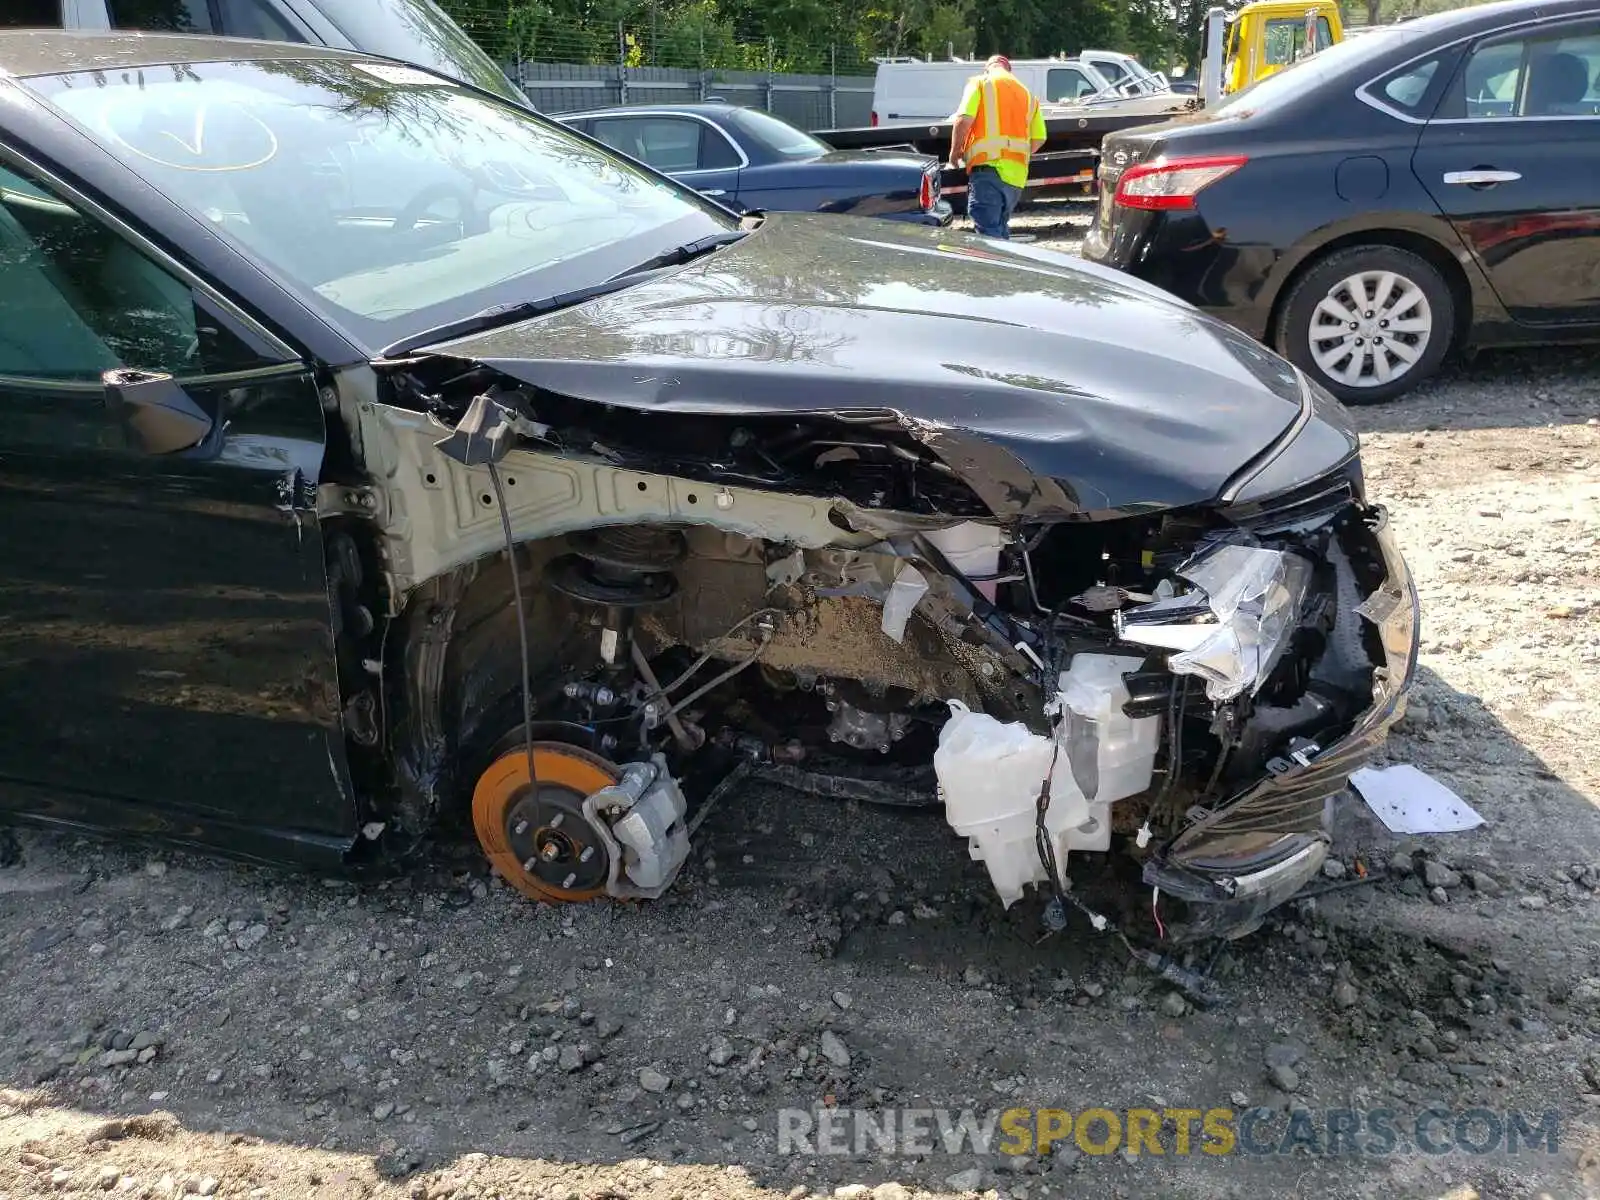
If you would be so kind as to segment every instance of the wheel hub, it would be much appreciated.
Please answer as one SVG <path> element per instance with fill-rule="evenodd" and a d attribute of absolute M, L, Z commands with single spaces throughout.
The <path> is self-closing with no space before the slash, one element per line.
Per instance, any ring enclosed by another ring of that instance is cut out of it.
<path fill-rule="evenodd" d="M 606 846 L 580 809 L 584 798 L 570 789 L 559 785 L 542 785 L 535 789 L 523 789 L 505 814 L 506 841 L 528 875 L 559 891 L 586 892 L 604 889 L 609 861 Z"/>
<path fill-rule="evenodd" d="M 1312 359 L 1331 377 L 1350 387 L 1377 387 L 1406 374 L 1423 355 L 1433 334 L 1433 315 L 1426 296 L 1414 282 L 1392 271 L 1367 271 L 1354 274 L 1332 286 L 1316 308 L 1308 335 Z"/>

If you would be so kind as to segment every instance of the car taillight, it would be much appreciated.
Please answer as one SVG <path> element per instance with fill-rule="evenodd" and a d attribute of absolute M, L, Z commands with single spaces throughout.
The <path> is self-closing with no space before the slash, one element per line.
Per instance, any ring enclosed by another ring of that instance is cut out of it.
<path fill-rule="evenodd" d="M 870 123 L 871 127 L 877 127 L 879 123 L 879 118 L 876 111 L 872 111 L 870 114 Z"/>
<path fill-rule="evenodd" d="M 1117 183 L 1114 201 L 1120 207 L 1149 210 L 1180 210 L 1194 208 L 1196 195 L 1204 188 L 1231 174 L 1246 164 L 1248 160 L 1246 156 L 1205 156 L 1152 161 L 1127 168 Z"/>
<path fill-rule="evenodd" d="M 934 206 L 936 197 L 936 175 L 930 170 L 922 175 L 919 197 L 920 206 L 925 211 L 931 210 Z"/>

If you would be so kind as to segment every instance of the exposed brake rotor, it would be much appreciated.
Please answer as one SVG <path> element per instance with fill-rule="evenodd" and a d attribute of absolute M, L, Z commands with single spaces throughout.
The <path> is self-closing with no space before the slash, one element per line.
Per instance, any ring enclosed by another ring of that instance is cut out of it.
<path fill-rule="evenodd" d="M 473 823 L 480 845 L 498 873 L 520 892 L 533 899 L 551 902 L 580 902 L 604 896 L 611 863 L 606 841 L 582 812 L 582 803 L 590 794 L 617 783 L 622 773 L 618 765 L 576 746 L 554 742 L 535 742 L 532 747 L 537 786 L 529 788 L 528 750 L 520 745 L 497 758 L 480 776 L 472 796 Z"/>

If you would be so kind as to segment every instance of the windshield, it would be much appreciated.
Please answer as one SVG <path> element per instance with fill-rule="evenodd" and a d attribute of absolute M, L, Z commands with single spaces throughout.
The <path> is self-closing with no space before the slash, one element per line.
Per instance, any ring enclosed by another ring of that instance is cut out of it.
<path fill-rule="evenodd" d="M 539 299 L 606 280 L 678 245 L 737 227 L 735 219 L 681 187 L 522 109 L 473 93 L 414 68 L 333 56 L 246 62 L 213 62 L 36 77 L 26 80 L 144 180 L 202 220 L 369 350 L 494 305 Z"/>
<path fill-rule="evenodd" d="M 1256 113 L 1269 111 L 1303 95 L 1323 80 L 1357 63 L 1387 53 L 1400 38 L 1414 36 L 1412 32 L 1393 27 L 1374 29 L 1369 36 L 1339 42 L 1316 54 L 1299 60 L 1237 92 L 1211 113 L 1215 119 L 1244 119 Z"/>
<path fill-rule="evenodd" d="M 338 26 L 353 45 L 363 51 L 422 65 L 523 104 L 527 100 L 483 49 L 430 0 L 319 0 L 318 9 Z"/>
<path fill-rule="evenodd" d="M 731 119 L 740 129 L 770 152 L 785 158 L 812 158 L 829 152 L 830 148 L 819 140 L 779 119 L 759 110 L 740 108 L 732 112 Z"/>

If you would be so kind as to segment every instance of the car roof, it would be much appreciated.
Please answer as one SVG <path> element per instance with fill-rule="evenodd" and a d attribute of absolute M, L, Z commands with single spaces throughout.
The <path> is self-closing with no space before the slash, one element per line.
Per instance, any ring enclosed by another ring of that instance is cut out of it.
<path fill-rule="evenodd" d="M 1504 23 L 1536 19 L 1600 13 L 1600 0 L 1494 0 L 1490 2 L 1430 14 L 1392 23 L 1391 27 L 1425 31 L 1431 33 L 1455 29 L 1494 28 Z"/>
<path fill-rule="evenodd" d="M 16 77 L 102 69 L 135 69 L 181 62 L 257 60 L 302 60 L 316 58 L 374 58 L 378 56 L 300 43 L 284 43 L 208 35 L 160 34 L 132 32 L 105 32 L 38 29 L 0 31 L 0 74 Z"/>

